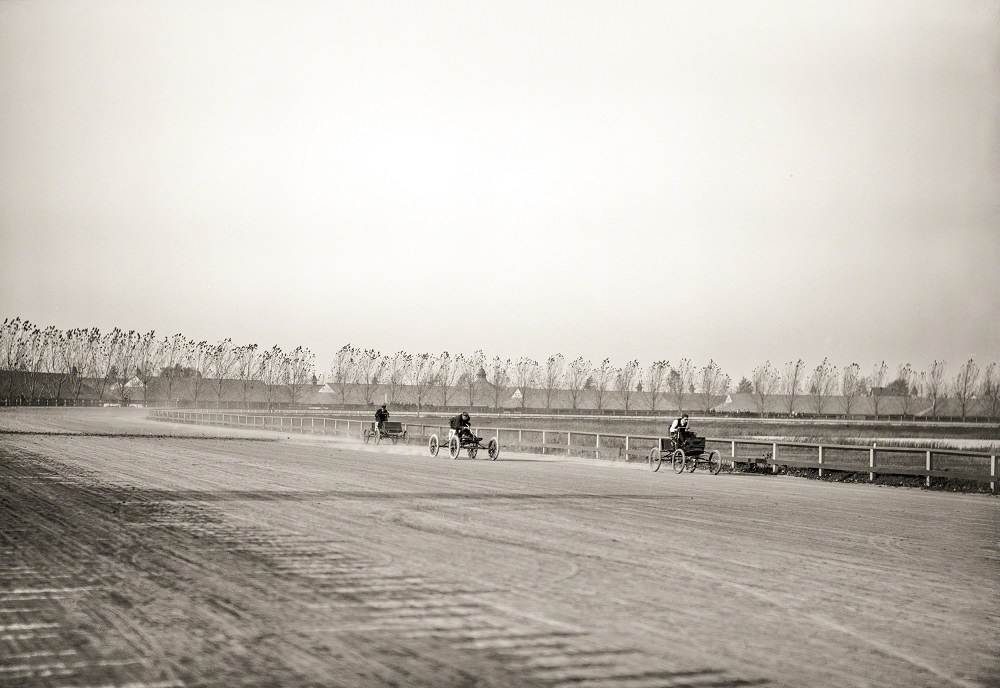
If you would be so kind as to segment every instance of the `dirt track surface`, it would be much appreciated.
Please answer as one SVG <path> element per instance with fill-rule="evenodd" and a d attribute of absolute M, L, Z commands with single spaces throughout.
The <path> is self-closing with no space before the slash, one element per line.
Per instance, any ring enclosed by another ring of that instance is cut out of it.
<path fill-rule="evenodd" d="M 661 686 L 927 687 L 1000 685 L 1000 503 L 996 497 L 811 481 L 783 476 L 652 473 L 643 466 L 501 454 L 501 461 L 431 458 L 422 447 L 365 446 L 358 442 L 156 423 L 131 409 L 0 410 L 0 686 L 436 686 L 554 686 L 578 688 L 639 688 Z"/>

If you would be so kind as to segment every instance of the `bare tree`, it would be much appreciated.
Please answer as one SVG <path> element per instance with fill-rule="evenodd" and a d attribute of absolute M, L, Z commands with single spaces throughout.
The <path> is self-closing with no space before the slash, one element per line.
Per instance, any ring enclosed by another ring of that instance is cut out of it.
<path fill-rule="evenodd" d="M 946 365 L 944 361 L 939 361 L 935 360 L 926 374 L 925 383 L 926 394 L 931 406 L 929 410 L 932 417 L 937 419 L 940 409 L 940 404 L 946 396 L 945 381 L 945 373 Z"/>
<path fill-rule="evenodd" d="M 27 347 L 27 342 L 35 328 L 31 323 L 20 318 L 14 318 L 13 320 L 5 319 L 2 331 L 2 356 L 3 367 L 7 372 L 7 386 L 6 397 L 9 403 L 16 399 L 15 385 L 20 383 L 20 373 L 24 368 L 25 355 Z"/>
<path fill-rule="evenodd" d="M 56 399 L 57 405 L 61 403 L 64 393 L 69 394 L 72 376 L 67 358 L 67 352 L 69 344 L 69 335 L 51 326 L 46 328 L 47 332 L 46 336 L 49 341 L 46 347 L 46 355 L 45 368 L 48 372 L 46 379 L 46 397 Z"/>
<path fill-rule="evenodd" d="M 543 383 L 545 394 L 546 409 L 550 409 L 555 392 L 562 384 L 564 377 L 565 360 L 562 354 L 554 354 L 547 358 L 543 373 Z"/>
<path fill-rule="evenodd" d="M 579 357 L 570 364 L 566 379 L 567 385 L 572 407 L 576 411 L 580 398 L 590 376 L 592 364 L 581 357 Z"/>
<path fill-rule="evenodd" d="M 306 391 L 313 386 L 315 379 L 315 355 L 307 348 L 298 345 L 287 357 L 288 378 L 287 393 L 289 397 L 290 404 L 294 405 L 302 402 Z"/>
<path fill-rule="evenodd" d="M 624 366 L 616 371 L 615 380 L 615 385 L 622 399 L 625 413 L 629 411 L 632 394 L 635 392 L 636 382 L 639 376 L 640 367 L 637 360 L 633 360 L 627 362 Z"/>
<path fill-rule="evenodd" d="M 437 366 L 437 382 L 440 386 L 442 391 L 442 406 L 447 407 L 449 400 L 449 395 L 452 388 L 456 387 L 462 374 L 465 357 L 459 354 L 453 358 L 446 350 L 439 356 Z"/>
<path fill-rule="evenodd" d="M 753 393 L 754 401 L 759 413 L 762 417 L 767 414 L 767 400 L 774 392 L 778 388 L 779 380 L 779 375 L 770 362 L 766 361 L 765 363 L 757 367 L 752 371 Z"/>
<path fill-rule="evenodd" d="M 658 401 L 663 394 L 670 368 L 669 361 L 661 360 L 653 363 L 648 367 L 645 379 L 644 392 L 649 404 L 650 410 L 656 412 Z"/>
<path fill-rule="evenodd" d="M 670 395 L 679 411 L 682 412 L 685 410 L 685 401 L 687 394 L 691 393 L 693 389 L 694 374 L 695 370 L 693 365 L 689 359 L 683 357 L 677 366 L 672 367 L 668 375 L 667 384 Z"/>
<path fill-rule="evenodd" d="M 885 382 L 888 372 L 888 367 L 884 360 L 874 365 L 872 374 L 869 378 L 869 390 L 872 400 L 872 407 L 876 421 L 879 417 L 880 403 L 885 393 Z"/>
<path fill-rule="evenodd" d="M 597 410 L 603 410 L 604 406 L 605 397 L 617 371 L 615 367 L 611 364 L 609 358 L 605 358 L 598 367 L 593 369 L 591 377 Z"/>
<path fill-rule="evenodd" d="M 402 351 L 398 351 L 392 357 L 387 360 L 386 373 L 385 377 L 388 388 L 388 404 L 395 404 L 399 399 L 398 395 L 403 386 L 408 382 L 411 373 L 412 357 L 409 353 Z"/>
<path fill-rule="evenodd" d="M 187 367 L 192 349 L 192 343 L 183 335 L 179 333 L 163 340 L 160 346 L 161 352 L 161 362 L 160 377 L 165 380 L 167 388 L 166 395 L 168 400 L 174 400 L 173 391 L 173 386 L 177 377 L 176 373 Z"/>
<path fill-rule="evenodd" d="M 510 373 L 511 363 L 509 359 L 503 359 L 496 355 L 489 365 L 487 380 L 491 387 L 494 409 L 500 410 L 501 399 L 505 398 L 507 394 L 510 381 Z"/>
<path fill-rule="evenodd" d="M 526 407 L 529 390 L 537 384 L 537 380 L 539 369 L 539 362 L 527 357 L 522 357 L 515 362 L 512 368 L 513 374 L 512 380 L 515 392 L 520 398 L 520 406 L 523 411 Z"/>
<path fill-rule="evenodd" d="M 112 372 L 118 391 L 120 401 L 123 406 L 129 402 L 128 386 L 133 378 L 136 365 L 138 346 L 142 335 L 132 330 L 126 333 L 116 329 L 118 336 L 118 342 L 114 349 Z"/>
<path fill-rule="evenodd" d="M 857 363 L 853 363 L 843 368 L 841 375 L 841 394 L 843 402 L 844 415 L 850 417 L 855 401 L 860 397 L 862 393 L 863 386 L 860 373 L 860 367 Z"/>
<path fill-rule="evenodd" d="M 25 381 L 25 388 L 26 396 L 29 401 L 35 401 L 40 397 L 41 383 L 44 375 L 47 357 L 48 339 L 47 331 L 34 326 L 27 338 L 21 371 Z"/>
<path fill-rule="evenodd" d="M 373 396 L 382 378 L 388 361 L 381 353 L 373 349 L 366 349 L 357 356 L 357 382 L 361 385 L 365 401 L 370 407 L 373 403 Z"/>
<path fill-rule="evenodd" d="M 914 406 L 913 388 L 914 384 L 915 373 L 910 363 L 898 365 L 897 372 L 897 381 L 900 383 L 899 388 L 899 394 L 901 401 L 901 411 L 904 416 L 909 416 L 913 414 Z"/>
<path fill-rule="evenodd" d="M 980 369 L 971 357 L 968 361 L 961 366 L 953 382 L 952 387 L 955 398 L 958 402 L 962 420 L 965 421 L 970 403 L 975 396 L 978 386 L 978 380 L 980 373 Z"/>
<path fill-rule="evenodd" d="M 824 411 L 824 405 L 826 401 L 835 391 L 837 380 L 837 369 L 825 357 L 822 362 L 813 370 L 809 382 L 809 391 L 813 398 L 815 410 L 817 415 L 822 415 Z"/>
<path fill-rule="evenodd" d="M 218 407 L 222 409 L 222 399 L 226 381 L 232 373 L 236 362 L 231 338 L 225 338 L 210 348 L 208 354 L 208 374 L 205 376 L 213 378 L 213 387 L 217 397 Z"/>
<path fill-rule="evenodd" d="M 795 411 L 795 402 L 806 374 L 805 362 L 801 359 L 786 363 L 784 373 L 781 379 L 781 392 L 786 395 L 786 407 L 788 415 L 794 415 Z"/>
<path fill-rule="evenodd" d="M 465 387 L 468 395 L 468 403 L 469 407 L 475 406 L 476 391 L 480 381 L 486 378 L 486 357 L 482 350 L 477 350 L 467 356 L 462 357 L 460 366 L 461 370 L 460 378 L 461 382 Z"/>
<path fill-rule="evenodd" d="M 235 363 L 235 375 L 240 384 L 242 392 L 243 405 L 245 409 L 250 409 L 250 396 L 258 376 L 260 360 L 257 343 L 236 347 L 233 352 Z"/>
<path fill-rule="evenodd" d="M 261 354 L 259 370 L 267 401 L 267 407 L 269 411 L 273 410 L 279 390 L 289 383 L 289 367 L 288 356 L 276 345 Z"/>
<path fill-rule="evenodd" d="M 1000 372 L 996 363 L 991 363 L 985 370 L 980 386 L 979 397 L 988 416 L 994 422 L 1000 420 Z"/>
<path fill-rule="evenodd" d="M 433 386 L 438 380 L 437 359 L 428 353 L 419 353 L 412 357 L 411 376 L 418 416 L 420 415 L 426 397 Z"/>
<path fill-rule="evenodd" d="M 201 391 L 207 382 L 211 371 L 211 357 L 213 352 L 213 348 L 207 341 L 203 340 L 196 343 L 192 342 L 188 360 L 192 371 L 191 379 L 192 385 L 193 402 L 197 407 Z"/>
<path fill-rule="evenodd" d="M 136 346 L 134 366 L 135 366 L 135 376 L 143 387 L 143 401 L 145 405 L 149 405 L 149 394 L 150 382 L 156 377 L 161 366 L 162 357 L 160 344 L 156 337 L 155 331 L 151 331 L 139 336 Z"/>
<path fill-rule="evenodd" d="M 712 409 L 714 398 L 728 390 L 730 383 L 730 378 L 722 372 L 721 368 L 710 358 L 710 362 L 700 370 L 700 379 L 699 390 L 702 401 L 702 410 L 707 412 Z"/>
<path fill-rule="evenodd" d="M 116 376 L 116 362 L 119 356 L 119 349 L 125 341 L 127 335 L 118 328 L 114 328 L 111 332 L 102 335 L 94 357 L 92 361 L 93 368 L 91 374 L 97 386 L 98 400 L 102 401 L 109 382 Z"/>
<path fill-rule="evenodd" d="M 357 364 L 357 350 L 348 344 L 339 349 L 334 359 L 331 369 L 330 383 L 339 395 L 341 405 L 346 405 L 346 399 L 348 391 L 355 379 Z"/>

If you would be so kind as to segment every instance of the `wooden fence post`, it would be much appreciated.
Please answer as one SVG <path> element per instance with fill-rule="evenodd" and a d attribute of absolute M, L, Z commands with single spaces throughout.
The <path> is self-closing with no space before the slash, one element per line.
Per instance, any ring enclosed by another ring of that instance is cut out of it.
<path fill-rule="evenodd" d="M 630 437 L 626 434 L 624 444 L 624 459 L 627 463 L 629 461 L 630 441 Z"/>
<path fill-rule="evenodd" d="M 772 443 L 772 473 L 775 474 L 778 472 L 777 455 L 778 454 L 777 449 L 778 446 L 777 443 Z"/>
<path fill-rule="evenodd" d="M 870 482 L 874 482 L 875 476 L 874 468 L 875 466 L 875 458 L 876 446 L 877 445 L 873 444 L 869 451 L 869 478 Z"/>
<path fill-rule="evenodd" d="M 928 450 L 926 452 L 925 469 L 927 473 L 925 480 L 925 486 L 929 487 L 931 486 L 932 478 L 930 474 L 932 470 L 932 451 Z"/>
<path fill-rule="evenodd" d="M 823 476 L 823 445 L 818 445 L 818 463 L 819 467 L 818 472 L 818 476 L 821 477 Z"/>
<path fill-rule="evenodd" d="M 997 491 L 996 483 L 997 469 L 997 456 L 992 454 L 991 459 L 991 476 L 990 489 L 993 494 Z"/>

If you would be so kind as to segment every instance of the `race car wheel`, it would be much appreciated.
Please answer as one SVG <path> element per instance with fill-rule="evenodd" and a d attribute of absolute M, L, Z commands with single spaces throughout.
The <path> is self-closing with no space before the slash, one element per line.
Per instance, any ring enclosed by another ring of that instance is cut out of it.
<path fill-rule="evenodd" d="M 449 454 L 452 459 L 458 459 L 460 452 L 460 442 L 458 436 L 454 436 L 450 438 L 448 445 Z"/>
<path fill-rule="evenodd" d="M 429 439 L 428 445 L 428 449 L 431 456 L 436 457 L 438 454 L 440 446 L 438 438 L 436 434 L 432 434 Z"/>
<path fill-rule="evenodd" d="M 493 438 L 488 441 L 487 448 L 489 458 L 494 461 L 498 459 L 500 451 L 499 446 L 497 439 Z"/>
<path fill-rule="evenodd" d="M 376 430 L 373 434 L 374 440 L 376 445 L 380 444 L 382 439 L 382 434 L 380 430 Z"/>
<path fill-rule="evenodd" d="M 721 472 L 722 466 L 721 454 L 717 451 L 711 451 L 708 459 L 709 463 L 709 469 L 712 475 L 717 475 Z"/>
<path fill-rule="evenodd" d="M 468 455 L 470 459 L 475 459 L 477 455 L 478 451 L 478 446 L 475 445 L 468 447 Z"/>
<path fill-rule="evenodd" d="M 653 447 L 650 451 L 648 458 L 649 467 L 655 472 L 660 469 L 662 461 L 661 453 L 658 447 Z"/>
<path fill-rule="evenodd" d="M 685 467 L 686 459 L 684 452 L 679 448 L 672 453 L 672 465 L 675 472 L 679 474 L 683 472 Z"/>
<path fill-rule="evenodd" d="M 371 440 L 372 434 L 367 428 L 363 432 L 363 439 L 366 444 Z"/>

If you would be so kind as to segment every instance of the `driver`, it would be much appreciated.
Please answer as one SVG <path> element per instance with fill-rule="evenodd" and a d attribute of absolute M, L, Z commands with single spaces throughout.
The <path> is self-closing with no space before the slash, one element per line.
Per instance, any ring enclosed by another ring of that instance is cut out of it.
<path fill-rule="evenodd" d="M 471 419 L 468 412 L 463 412 L 450 419 L 449 441 L 456 433 L 460 440 L 465 436 L 471 436 Z"/>
<path fill-rule="evenodd" d="M 690 434 L 689 429 L 689 417 L 686 413 L 675 419 L 671 424 L 669 430 L 670 437 L 674 442 L 676 447 L 680 447 Z"/>
<path fill-rule="evenodd" d="M 376 410 L 375 414 L 376 430 L 380 432 L 383 430 L 385 421 L 390 417 L 386 407 L 387 406 L 384 402 L 380 408 Z"/>

